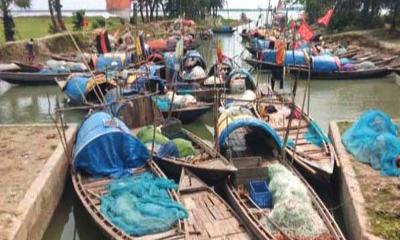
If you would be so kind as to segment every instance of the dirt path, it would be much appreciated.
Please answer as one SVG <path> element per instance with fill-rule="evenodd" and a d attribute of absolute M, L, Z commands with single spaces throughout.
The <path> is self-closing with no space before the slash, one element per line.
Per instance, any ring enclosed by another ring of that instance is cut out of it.
<path fill-rule="evenodd" d="M 0 206 L 0 233 L 4 233 L 18 214 L 17 209 L 19 203 L 24 197 L 27 190 L 46 162 L 49 157 L 56 148 L 59 141 L 56 129 L 51 127 L 30 127 L 22 126 L 20 127 L 0 127 Z"/>

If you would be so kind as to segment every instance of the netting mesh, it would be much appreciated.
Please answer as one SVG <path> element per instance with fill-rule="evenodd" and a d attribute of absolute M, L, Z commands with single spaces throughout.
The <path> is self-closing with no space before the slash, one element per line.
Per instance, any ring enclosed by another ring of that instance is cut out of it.
<path fill-rule="evenodd" d="M 355 156 L 356 159 L 361 162 L 370 164 L 374 169 L 381 170 L 381 175 L 388 176 L 400 176 L 400 170 L 397 166 L 397 158 L 400 157 L 400 140 L 398 137 L 398 127 L 392 122 L 390 117 L 382 111 L 374 110 L 370 110 L 361 115 L 359 119 L 343 134 L 342 141 L 348 151 Z"/>
<path fill-rule="evenodd" d="M 186 157 L 195 155 L 197 152 L 192 143 L 192 142 L 182 138 L 176 138 L 171 140 L 169 139 L 161 133 L 160 129 L 156 128 L 155 136 L 154 147 L 155 152 L 157 152 L 157 156 L 162 157 Z M 154 126 L 146 126 L 141 128 L 137 134 L 137 138 L 143 142 L 149 149 L 151 149 L 153 140 L 154 132 Z"/>
<path fill-rule="evenodd" d="M 158 233 L 166 231 L 172 228 L 176 224 L 179 219 L 187 218 L 188 214 L 185 208 L 179 203 L 169 198 L 168 189 L 176 189 L 176 185 L 173 181 L 155 176 L 151 173 L 147 172 L 140 175 L 114 180 L 108 185 L 109 193 L 101 198 L 101 212 L 114 224 L 130 235 L 139 236 Z"/>
<path fill-rule="evenodd" d="M 284 233 L 296 239 L 321 239 L 322 236 L 329 236 L 329 232 L 324 223 L 313 206 L 306 187 L 304 185 L 297 177 L 281 164 L 274 164 L 268 167 L 268 175 L 270 179 L 269 188 L 272 194 L 273 204 L 273 208 L 270 214 L 269 218 L 277 224 Z M 279 234 L 279 231 L 271 223 L 269 219 L 264 219 L 265 226 L 271 230 L 274 234 Z M 330 239 L 329 238 L 322 238 L 323 239 Z"/>

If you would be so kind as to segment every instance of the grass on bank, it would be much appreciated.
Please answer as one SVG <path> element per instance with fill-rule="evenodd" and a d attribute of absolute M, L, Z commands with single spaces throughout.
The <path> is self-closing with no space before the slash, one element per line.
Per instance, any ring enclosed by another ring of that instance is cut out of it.
<path fill-rule="evenodd" d="M 31 38 L 38 38 L 43 37 L 49 34 L 50 24 L 51 26 L 51 21 L 49 16 L 37 16 L 33 17 L 14 17 L 14 20 L 16 27 L 14 28 L 15 32 L 15 40 L 25 40 Z M 120 24 L 120 21 L 116 18 L 110 18 L 106 20 L 106 26 L 111 29 L 112 27 Z M 67 28 L 72 31 L 73 29 L 72 17 L 64 17 L 64 22 Z M 5 43 L 4 30 L 3 23 L 4 22 L 0 21 L 0 44 Z M 89 29 L 91 29 L 94 22 L 98 19 L 103 17 L 87 17 L 89 21 Z"/>
<path fill-rule="evenodd" d="M 371 226 L 370 233 L 388 240 L 397 240 L 400 235 L 400 203 L 398 200 L 400 196 L 400 180 L 395 177 L 381 177 L 379 171 L 375 170 L 369 165 L 361 163 L 352 157 L 351 159 L 356 176 L 361 188 L 362 193 L 365 200 L 367 212 Z M 339 130 L 341 135 L 349 128 L 350 128 L 353 122 L 344 121 L 338 123 Z M 400 126 L 400 120 L 395 121 L 396 125 Z"/>

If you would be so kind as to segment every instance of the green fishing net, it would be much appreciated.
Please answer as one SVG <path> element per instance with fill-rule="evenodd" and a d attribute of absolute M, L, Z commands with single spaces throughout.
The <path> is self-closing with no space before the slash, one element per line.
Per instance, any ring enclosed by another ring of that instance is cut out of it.
<path fill-rule="evenodd" d="M 196 151 L 191 142 L 187 140 L 180 138 L 176 138 L 178 139 L 173 139 L 173 141 L 177 148 L 179 153 L 179 157 L 185 157 L 192 156 L 196 154 Z"/>
<path fill-rule="evenodd" d="M 146 143 L 150 143 L 153 141 L 154 133 L 154 126 L 146 126 L 141 128 L 137 134 L 137 138 L 146 144 Z M 157 128 L 156 127 L 155 139 L 155 143 L 158 144 L 164 144 L 168 143 L 169 139 L 163 135 L 162 135 L 161 131 Z"/>
<path fill-rule="evenodd" d="M 170 230 L 179 219 L 187 218 L 188 214 L 185 208 L 179 203 L 169 198 L 168 189 L 176 189 L 176 185 L 173 181 L 155 176 L 151 173 L 147 172 L 135 176 L 113 180 L 108 186 L 109 193 L 101 198 L 101 211 L 110 221 L 129 235 L 140 236 L 164 232 Z"/>
<path fill-rule="evenodd" d="M 268 167 L 268 175 L 270 179 L 269 188 L 272 194 L 273 204 L 273 208 L 269 217 L 287 234 L 296 238 L 311 238 L 320 236 L 328 231 L 324 223 L 312 205 L 312 202 L 305 185 L 291 172 L 287 168 L 280 164 L 274 164 Z M 278 232 L 268 219 L 265 219 L 265 226 L 274 232 Z"/>

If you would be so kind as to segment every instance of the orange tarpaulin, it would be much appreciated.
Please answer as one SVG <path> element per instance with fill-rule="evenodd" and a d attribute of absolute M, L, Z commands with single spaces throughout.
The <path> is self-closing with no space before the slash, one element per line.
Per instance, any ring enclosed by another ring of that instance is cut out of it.
<path fill-rule="evenodd" d="M 147 43 L 152 50 L 155 51 L 165 51 L 167 48 L 167 41 L 162 39 L 157 39 L 159 40 L 151 40 L 147 42 Z"/>
<path fill-rule="evenodd" d="M 278 65 L 282 65 L 284 63 L 285 47 L 285 43 L 282 41 L 276 41 L 276 47 L 277 51 L 276 56 L 276 62 Z"/>
<path fill-rule="evenodd" d="M 120 10 L 124 9 L 132 7 L 131 6 L 131 0 L 106 0 L 106 6 L 107 10 Z"/>

